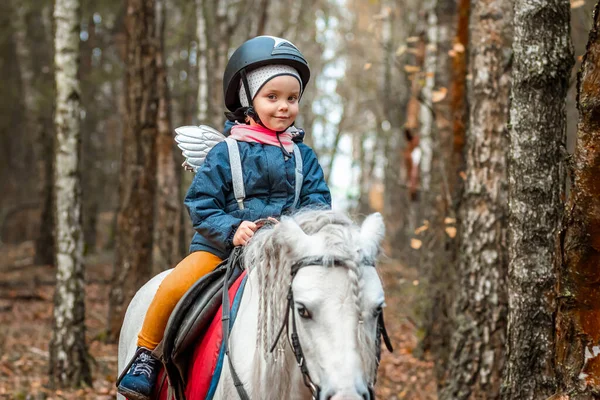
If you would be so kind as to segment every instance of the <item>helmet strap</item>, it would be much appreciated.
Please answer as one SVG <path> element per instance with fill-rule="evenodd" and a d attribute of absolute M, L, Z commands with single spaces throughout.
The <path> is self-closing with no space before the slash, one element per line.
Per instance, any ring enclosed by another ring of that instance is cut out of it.
<path fill-rule="evenodd" d="M 253 106 L 253 101 L 252 97 L 250 93 L 249 85 L 247 77 L 246 69 L 245 68 L 240 71 L 242 83 L 244 87 L 247 99 L 249 106 L 245 113 L 249 117 L 262 126 L 266 128 L 261 121 L 256 111 Z"/>

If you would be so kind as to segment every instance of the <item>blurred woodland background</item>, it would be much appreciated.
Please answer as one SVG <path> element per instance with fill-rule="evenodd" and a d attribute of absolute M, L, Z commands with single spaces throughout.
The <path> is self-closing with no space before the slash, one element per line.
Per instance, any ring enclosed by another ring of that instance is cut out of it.
<path fill-rule="evenodd" d="M 374 211 L 382 211 L 387 225 L 386 256 L 381 263 L 388 301 L 386 314 L 397 352 L 383 357 L 378 388 L 380 399 L 600 399 L 600 49 L 598 6 L 595 0 L 5 0 L 0 2 L 0 342 L 0 398 L 111 398 L 116 374 L 116 339 L 127 304 L 137 289 L 154 274 L 175 265 L 185 256 L 193 232 L 182 199 L 193 176 L 180 167 L 183 160 L 173 140 L 175 126 L 204 124 L 223 127 L 222 76 L 229 54 L 246 39 L 263 34 L 283 37 L 295 43 L 310 63 L 313 76 L 302 100 L 298 125 L 307 131 L 306 140 L 319 156 L 334 197 L 334 207 L 359 218 Z"/>

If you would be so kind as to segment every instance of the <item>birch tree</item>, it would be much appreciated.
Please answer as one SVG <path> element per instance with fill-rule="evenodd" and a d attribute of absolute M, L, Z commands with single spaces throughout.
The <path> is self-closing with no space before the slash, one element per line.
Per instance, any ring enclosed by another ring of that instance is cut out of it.
<path fill-rule="evenodd" d="M 470 34 L 471 38 L 469 72 L 472 77 L 468 91 L 470 102 L 470 120 L 466 146 L 466 179 L 461 208 L 458 284 L 459 291 L 455 309 L 456 319 L 451 349 L 448 382 L 441 394 L 440 399 L 495 399 L 499 397 L 501 372 L 504 361 L 504 352 L 507 298 L 505 286 L 507 271 L 506 236 L 507 223 L 506 152 L 507 145 L 506 128 L 508 117 L 510 54 L 504 50 L 511 42 L 512 9 L 509 2 L 499 2 L 491 0 L 472 0 L 471 5 Z"/>
<path fill-rule="evenodd" d="M 155 21 L 155 0 L 129 0 L 127 4 L 126 25 L 127 38 L 125 90 L 126 96 L 126 124 L 123 137 L 119 192 L 120 198 L 117 219 L 117 228 L 114 271 L 109 301 L 108 334 L 110 339 L 116 339 L 128 304 L 136 291 L 151 276 L 154 226 L 154 208 L 156 193 L 157 149 L 156 151 L 158 102 L 157 85 L 158 78 L 156 60 L 157 44 Z"/>
<path fill-rule="evenodd" d="M 454 153 L 452 122 L 451 97 L 447 95 L 452 79 L 452 60 L 450 56 L 457 24 L 455 0 L 437 0 L 435 9 L 429 11 L 435 13 L 437 24 L 434 79 L 427 98 L 423 93 L 423 101 L 428 98 L 431 105 L 427 110 L 431 135 L 431 151 L 430 190 L 421 200 L 428 211 L 424 217 L 429 221 L 421 249 L 422 271 L 427 283 L 424 329 L 426 334 L 422 342 L 424 349 L 431 351 L 436 362 L 435 366 L 438 382 L 443 382 L 447 365 L 452 329 L 451 320 L 454 289 L 453 285 L 456 272 L 456 238 L 454 221 L 456 217 L 454 183 L 458 175 L 456 170 L 452 169 Z M 424 130 L 427 125 L 422 124 Z"/>
<path fill-rule="evenodd" d="M 56 31 L 54 44 L 55 48 L 56 109 L 55 122 L 57 137 L 56 142 L 54 188 L 56 199 L 55 213 L 56 219 L 56 260 L 57 272 L 53 319 L 53 334 L 50 346 L 50 381 L 52 385 L 62 387 L 78 387 L 84 384 L 91 384 L 91 377 L 85 340 L 84 307 L 84 297 L 83 240 L 81 210 L 80 159 L 80 84 L 78 80 L 80 4 L 78 0 L 56 0 L 54 12 Z"/>
<path fill-rule="evenodd" d="M 565 102 L 573 57 L 570 35 L 570 2 L 566 0 L 515 0 L 514 5 L 513 84 L 511 93 L 509 171 L 509 264 L 509 306 L 507 347 L 508 353 L 504 381 L 503 399 L 544 399 L 554 393 L 553 361 L 555 280 L 554 241 L 561 215 L 564 180 L 563 165 L 566 121 Z"/>
<path fill-rule="evenodd" d="M 577 87 L 579 116 L 577 142 L 572 167 L 572 186 L 558 243 L 559 263 L 556 328 L 555 363 L 559 380 L 559 390 L 574 400 L 596 398 L 600 390 L 600 365 L 599 361 L 600 339 L 600 251 L 600 187 L 598 178 L 600 174 L 600 126 L 597 119 L 600 114 L 600 22 L 600 1 L 595 6 L 593 24 L 579 74 Z"/>
<path fill-rule="evenodd" d="M 426 26 L 425 31 L 426 43 L 423 71 L 424 75 L 423 79 L 424 83 L 421 90 L 421 103 L 419 112 L 420 126 L 420 147 L 422 152 L 422 156 L 420 164 L 420 181 L 422 190 L 425 192 L 430 190 L 433 145 L 432 141 L 434 118 L 432 106 L 432 94 L 435 84 L 436 64 L 438 40 L 438 17 L 436 12 L 437 0 L 426 0 L 423 4 L 424 12 L 426 16 Z"/>

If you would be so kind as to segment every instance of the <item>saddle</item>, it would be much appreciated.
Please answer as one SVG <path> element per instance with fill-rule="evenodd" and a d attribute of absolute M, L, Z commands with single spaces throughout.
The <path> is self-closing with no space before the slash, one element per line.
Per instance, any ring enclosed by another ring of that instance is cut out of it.
<path fill-rule="evenodd" d="M 240 285 L 243 271 L 238 261 L 226 260 L 215 268 L 215 270 L 201 278 L 191 287 L 177 304 L 168 321 L 163 340 L 154 351 L 154 355 L 163 362 L 165 374 L 160 378 L 157 385 L 158 393 L 162 391 L 165 377 L 168 378 L 170 388 L 169 392 L 178 400 L 184 400 L 189 364 L 194 353 L 194 348 L 202 339 L 209 327 L 222 318 L 216 313 L 221 309 L 224 287 L 228 288 L 227 292 L 235 294 Z"/>

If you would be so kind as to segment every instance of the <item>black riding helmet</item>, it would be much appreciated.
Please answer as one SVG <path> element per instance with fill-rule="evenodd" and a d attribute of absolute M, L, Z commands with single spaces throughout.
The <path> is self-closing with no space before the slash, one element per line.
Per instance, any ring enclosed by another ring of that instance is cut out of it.
<path fill-rule="evenodd" d="M 224 99 L 227 109 L 234 112 L 242 106 L 239 99 L 238 93 L 240 86 L 242 75 L 262 66 L 276 64 L 282 64 L 294 67 L 298 72 L 302 81 L 302 91 L 306 86 L 310 77 L 310 70 L 307 62 L 299 50 L 290 42 L 281 38 L 270 36 L 260 36 L 249 40 L 242 44 L 233 54 L 229 60 L 224 73 L 223 83 Z"/>

